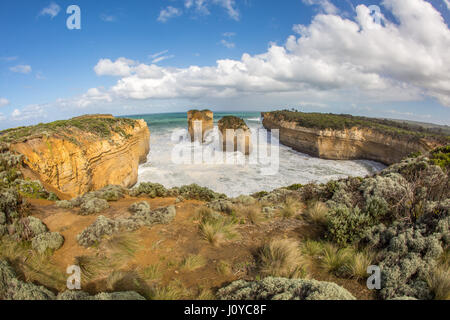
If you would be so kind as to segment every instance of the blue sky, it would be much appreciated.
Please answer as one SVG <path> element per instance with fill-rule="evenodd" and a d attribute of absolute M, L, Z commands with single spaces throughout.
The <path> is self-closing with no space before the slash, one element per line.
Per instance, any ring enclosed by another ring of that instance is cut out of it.
<path fill-rule="evenodd" d="M 116 115 L 184 111 L 192 107 L 225 111 L 242 110 L 266 110 L 289 107 L 299 107 L 306 111 L 345 113 L 450 124 L 450 61 L 449 0 L 391 0 L 381 1 L 347 0 L 172 0 L 133 1 L 105 0 L 46 1 L 2 0 L 0 4 L 0 129 L 61 119 L 87 113 L 112 113 Z M 66 27 L 67 7 L 73 3 L 81 8 L 81 30 L 70 30 Z M 380 8 L 379 24 L 372 18 L 373 25 L 365 20 L 369 6 L 375 4 Z"/>

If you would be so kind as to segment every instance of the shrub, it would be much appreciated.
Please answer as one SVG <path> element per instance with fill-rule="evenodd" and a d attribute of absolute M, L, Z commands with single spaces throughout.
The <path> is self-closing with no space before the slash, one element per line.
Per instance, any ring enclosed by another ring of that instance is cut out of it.
<path fill-rule="evenodd" d="M 448 146 L 438 148 L 433 150 L 430 154 L 430 161 L 434 164 L 441 167 L 443 169 L 448 170 L 450 167 L 450 145 L 446 145 Z"/>
<path fill-rule="evenodd" d="M 142 183 L 137 187 L 131 190 L 130 195 L 134 196 L 135 197 L 144 195 L 150 198 L 163 197 L 167 196 L 168 190 L 162 185 L 157 183 L 153 183 L 147 182 L 149 183 Z"/>
<path fill-rule="evenodd" d="M 59 200 L 61 201 L 56 201 L 56 206 L 60 208 L 67 209 L 73 209 L 74 207 L 74 205 L 72 201 L 64 200 Z"/>
<path fill-rule="evenodd" d="M 326 282 L 322 282 L 314 280 L 295 279 L 277 278 L 269 277 L 259 281 L 248 282 L 243 280 L 236 281 L 225 287 L 220 289 L 217 294 L 218 298 L 224 300 L 355 300 L 355 297 L 345 289 L 334 283 Z"/>
<path fill-rule="evenodd" d="M 115 232 L 119 232 L 119 226 L 116 221 L 110 219 L 103 216 L 99 216 L 94 223 L 81 232 L 77 237 L 77 240 L 79 244 L 85 247 L 91 246 L 100 242 L 103 237 L 107 235 L 111 235 Z"/>
<path fill-rule="evenodd" d="M 118 292 L 107 293 L 103 292 L 98 294 L 94 296 L 90 296 L 88 293 L 81 291 L 74 291 L 68 290 L 61 293 L 57 295 L 57 300 L 120 300 L 144 300 L 146 299 L 136 292 L 132 291 Z"/>
<path fill-rule="evenodd" d="M 294 278 L 304 277 L 306 275 L 302 265 L 303 261 L 299 246 L 299 245 L 296 241 L 287 239 L 283 239 L 279 240 L 273 240 L 263 245 L 259 252 L 259 270 L 263 276 L 270 276 Z"/>
<path fill-rule="evenodd" d="M 221 199 L 227 199 L 226 195 L 217 193 L 205 187 L 201 187 L 196 184 L 192 184 L 187 186 L 183 186 L 179 188 L 179 192 L 182 197 L 186 199 L 195 200 L 206 201 L 208 202 Z"/>
<path fill-rule="evenodd" d="M 109 205 L 107 201 L 103 199 L 97 198 L 92 198 L 90 199 L 85 200 L 87 201 L 83 201 L 80 207 L 80 215 L 86 215 L 97 214 L 103 211 L 108 208 L 109 208 Z"/>
<path fill-rule="evenodd" d="M 435 268 L 437 261 L 444 251 L 442 246 L 448 246 L 450 238 L 448 230 L 450 224 L 449 207 L 448 202 L 435 205 L 429 205 L 430 211 L 425 213 L 414 223 L 406 221 L 395 223 L 389 227 L 381 225 L 375 227 L 364 237 L 363 242 L 379 250 L 379 265 L 381 269 L 383 287 L 379 294 L 384 300 L 402 296 L 407 296 L 419 299 L 431 299 L 433 294 L 427 283 L 427 278 L 429 271 Z"/>
<path fill-rule="evenodd" d="M 371 226 L 372 222 L 370 218 L 367 214 L 361 212 L 359 207 L 351 208 L 341 205 L 340 206 L 331 208 L 327 225 L 327 232 L 326 237 L 332 241 L 344 246 L 348 244 L 351 244 L 359 240 Z"/>
<path fill-rule="evenodd" d="M 0 260 L 0 300 L 51 300 L 55 299 L 55 295 L 50 291 L 44 287 L 35 285 L 31 283 L 26 283 L 18 279 L 15 273 L 10 266 L 5 260 Z"/>
<path fill-rule="evenodd" d="M 210 202 L 206 205 L 210 208 L 215 211 L 230 214 L 233 212 L 233 204 L 231 201 L 227 200 L 217 200 Z"/>
<path fill-rule="evenodd" d="M 47 233 L 43 233 L 36 236 L 32 239 L 32 248 L 37 251 L 37 252 L 42 253 L 46 252 L 48 249 L 52 250 L 56 250 L 60 248 L 64 243 L 64 239 L 62 235 L 56 232 L 45 232 Z"/>
<path fill-rule="evenodd" d="M 138 202 L 134 203 L 129 207 L 129 211 L 133 213 L 144 212 L 149 212 L 151 208 L 151 207 L 149 203 L 145 201 L 141 201 L 143 202 Z"/>

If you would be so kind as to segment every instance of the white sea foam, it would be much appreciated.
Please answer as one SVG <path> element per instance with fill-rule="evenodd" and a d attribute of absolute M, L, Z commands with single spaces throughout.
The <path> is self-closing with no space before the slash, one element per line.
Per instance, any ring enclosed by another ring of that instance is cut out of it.
<path fill-rule="evenodd" d="M 151 150 L 147 162 L 139 167 L 139 175 L 138 182 L 157 182 L 162 184 L 167 188 L 195 183 L 212 189 L 217 192 L 224 193 L 230 196 L 237 196 L 243 194 L 251 194 L 263 190 L 267 191 L 297 183 L 305 184 L 311 182 L 325 183 L 330 180 L 353 176 L 365 176 L 376 172 L 384 168 L 382 164 L 370 161 L 361 160 L 355 161 L 339 161 L 319 159 L 297 152 L 286 146 L 280 145 L 280 162 L 279 173 L 273 176 L 264 176 L 260 174 L 261 165 L 255 165 L 205 164 L 173 164 L 172 159 L 172 151 L 176 143 L 171 141 L 172 130 L 153 130 L 151 137 Z M 199 147 L 191 143 L 189 139 L 182 140 L 183 148 L 190 149 Z M 251 122 L 246 118 L 251 129 L 261 128 L 261 123 Z M 174 130 L 186 129 L 180 127 Z"/>

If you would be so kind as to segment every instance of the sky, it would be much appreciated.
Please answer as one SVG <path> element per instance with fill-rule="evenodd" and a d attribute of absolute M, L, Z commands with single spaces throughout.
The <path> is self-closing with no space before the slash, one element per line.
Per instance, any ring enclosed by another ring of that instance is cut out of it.
<path fill-rule="evenodd" d="M 450 0 L 151 0 L 73 0 L 69 1 L 1 0 L 0 5 L 0 129 L 40 123 L 91 113 L 109 113 L 123 115 L 171 112 L 183 112 L 192 108 L 207 108 L 217 111 L 263 111 L 292 108 L 308 112 L 327 112 L 411 120 L 450 125 Z M 79 16 L 70 8 L 71 4 L 79 7 Z"/>

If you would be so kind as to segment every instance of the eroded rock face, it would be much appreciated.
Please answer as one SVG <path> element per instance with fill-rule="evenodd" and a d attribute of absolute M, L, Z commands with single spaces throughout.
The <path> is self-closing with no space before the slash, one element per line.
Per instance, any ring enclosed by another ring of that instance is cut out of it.
<path fill-rule="evenodd" d="M 364 159 L 376 161 L 389 165 L 400 161 L 412 153 L 420 151 L 424 153 L 437 146 L 422 139 L 419 141 L 412 141 L 385 135 L 369 128 L 355 128 L 340 130 L 324 129 L 326 130 L 302 127 L 295 122 L 274 119 L 271 113 L 263 113 L 263 126 L 268 130 L 279 129 L 281 143 L 298 151 L 320 158 L 334 160 L 343 160 Z"/>
<path fill-rule="evenodd" d="M 71 197 L 77 196 L 93 190 L 97 190 L 108 185 L 119 185 L 125 187 L 131 187 L 137 182 L 138 170 L 138 165 L 146 160 L 149 149 L 150 132 L 144 120 L 133 120 L 121 121 L 111 116 L 96 116 L 75 118 L 77 128 L 71 125 L 66 128 L 56 130 L 49 133 L 32 136 L 10 143 L 10 150 L 25 155 L 25 163 L 33 173 L 37 175 L 41 181 L 53 187 L 58 191 Z M 114 130 L 108 132 L 109 127 L 105 125 L 105 133 L 93 132 L 83 127 L 84 121 L 95 119 L 104 119 L 107 125 L 113 126 Z"/>
<path fill-rule="evenodd" d="M 188 118 L 188 130 L 191 137 L 191 141 L 194 142 L 196 138 L 194 134 L 195 126 L 196 121 L 200 121 L 202 126 L 202 141 L 204 141 L 206 133 L 214 128 L 214 116 L 212 111 L 206 110 L 201 111 L 195 110 L 191 110 L 187 112 Z"/>
<path fill-rule="evenodd" d="M 223 150 L 229 152 L 238 151 L 238 150 L 247 155 L 249 155 L 251 151 L 251 132 L 249 128 L 243 119 L 233 116 L 228 116 L 222 118 L 218 123 L 218 127 L 221 135 Z M 230 146 L 232 142 L 235 149 L 227 147 L 230 138 L 235 140 L 230 142 Z M 227 135 L 227 130 L 232 130 L 230 135 Z"/>

